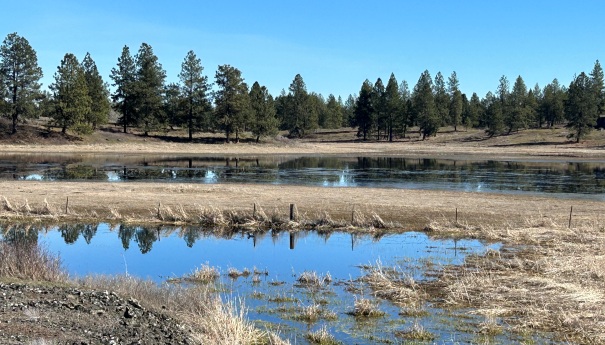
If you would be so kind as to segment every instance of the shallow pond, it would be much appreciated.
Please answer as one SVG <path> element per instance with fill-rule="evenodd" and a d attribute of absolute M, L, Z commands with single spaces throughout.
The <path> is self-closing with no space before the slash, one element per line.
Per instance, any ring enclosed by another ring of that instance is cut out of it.
<path fill-rule="evenodd" d="M 454 190 L 484 192 L 523 193 L 547 193 L 561 197 L 580 196 L 602 200 L 605 192 L 605 162 L 496 161 L 456 160 L 383 157 L 344 157 L 254 156 L 226 157 L 145 155 L 60 154 L 0 154 L 0 179 L 42 180 L 127 181 L 153 181 L 207 183 L 255 183 L 307 185 L 333 187 L 375 187 Z"/>
<path fill-rule="evenodd" d="M 373 299 L 370 288 L 356 280 L 364 274 L 361 266 L 382 264 L 387 269 L 395 268 L 404 275 L 415 280 L 432 279 L 427 274 L 445 264 L 460 264 L 469 253 L 482 253 L 489 248 L 499 248 L 498 244 L 485 244 L 475 240 L 432 240 L 425 233 L 411 232 L 377 237 L 336 232 L 324 234 L 312 231 L 294 232 L 268 232 L 260 234 L 237 233 L 221 237 L 199 228 L 182 228 L 94 225 L 71 225 L 52 228 L 37 229 L 29 227 L 27 232 L 19 232 L 25 227 L 7 226 L 2 228 L 3 237 L 9 240 L 16 238 L 43 243 L 52 253 L 58 253 L 71 275 L 81 276 L 91 274 L 128 274 L 150 278 L 158 282 L 186 275 L 205 264 L 218 268 L 221 273 L 217 287 L 225 299 L 243 299 L 248 310 L 248 317 L 262 327 L 277 330 L 294 344 L 305 344 L 304 334 L 326 326 L 331 334 L 344 343 L 366 344 L 402 342 L 395 335 L 397 331 L 408 329 L 416 322 L 432 333 L 438 342 L 479 342 L 473 326 L 482 321 L 476 316 L 464 315 L 464 311 L 452 312 L 432 308 L 428 303 L 422 306 L 423 314 L 414 316 L 400 316 L 401 308 L 382 300 L 375 301 L 386 316 L 370 320 L 361 320 L 349 315 L 357 298 Z M 330 281 L 316 289 L 300 286 L 296 280 L 305 272 L 314 272 L 320 277 L 330 277 Z M 319 306 L 324 316 L 312 322 L 300 319 L 301 311 L 310 306 Z M 229 269 L 263 272 L 233 279 L 227 275 Z M 506 343 L 517 339 L 509 334 L 502 334 L 497 340 Z"/>

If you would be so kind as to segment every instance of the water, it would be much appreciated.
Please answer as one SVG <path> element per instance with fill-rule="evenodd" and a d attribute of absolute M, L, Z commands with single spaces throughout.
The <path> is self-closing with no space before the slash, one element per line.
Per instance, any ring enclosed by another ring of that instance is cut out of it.
<path fill-rule="evenodd" d="M 366 187 L 432 189 L 483 192 L 550 194 L 563 197 L 582 197 L 602 200 L 605 192 L 605 162 L 496 161 L 457 160 L 380 157 L 342 157 L 254 156 L 228 157 L 144 155 L 116 155 L 82 154 L 75 155 L 5 154 L 0 156 L 0 179 L 36 180 L 51 181 L 57 180 L 94 181 L 154 181 L 204 183 L 255 183 L 309 185 L 331 187 Z"/>
<path fill-rule="evenodd" d="M 219 268 L 222 294 L 225 299 L 243 298 L 249 310 L 249 319 L 254 320 L 259 327 L 278 328 L 282 336 L 297 344 L 305 344 L 304 333 L 326 325 L 331 333 L 344 343 L 373 344 L 379 339 L 397 342 L 394 332 L 408 328 L 415 322 L 420 323 L 441 341 L 474 341 L 472 331 L 457 330 L 456 315 L 425 305 L 427 316 L 410 317 L 398 316 L 400 308 L 386 301 L 376 301 L 386 316 L 373 321 L 359 321 L 346 313 L 352 311 L 356 297 L 372 298 L 369 288 L 355 281 L 363 274 L 360 266 L 381 263 L 386 267 L 395 267 L 417 280 L 429 279 L 427 268 L 462 263 L 465 256 L 471 253 L 482 253 L 488 248 L 499 248 L 498 244 L 486 244 L 476 240 L 432 240 L 425 233 L 411 232 L 377 237 L 336 232 L 327 234 L 311 231 L 293 232 L 268 232 L 254 236 L 241 232 L 219 237 L 204 229 L 191 227 L 184 228 L 128 226 L 110 226 L 104 223 L 95 225 L 74 224 L 51 228 L 38 229 L 31 227 L 28 232 L 17 232 L 29 240 L 44 244 L 50 251 L 59 255 L 71 275 L 82 276 L 92 274 L 129 274 L 162 282 L 170 278 L 182 277 L 204 264 Z M 330 275 L 333 281 L 324 289 L 312 291 L 296 284 L 296 280 L 304 271 L 312 271 L 321 276 Z M 310 323 L 296 319 L 301 308 L 318 303 L 335 317 Z M 229 268 L 265 271 L 259 283 L 254 283 L 251 276 L 232 279 L 226 275 Z M 13 238 L 18 226 L 6 226 L 1 230 L 7 240 Z M 361 287 L 361 291 L 353 293 L 346 290 L 349 285 Z M 288 298 L 286 302 L 270 301 L 275 297 Z"/>

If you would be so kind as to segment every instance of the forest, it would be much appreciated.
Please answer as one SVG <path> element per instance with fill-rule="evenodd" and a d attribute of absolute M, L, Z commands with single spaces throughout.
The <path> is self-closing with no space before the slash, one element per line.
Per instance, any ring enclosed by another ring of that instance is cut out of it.
<path fill-rule="evenodd" d="M 150 45 L 143 42 L 135 54 L 125 45 L 108 79 L 101 76 L 91 55 L 87 54 L 80 60 L 73 54 L 67 53 L 59 63 L 48 91 L 41 89 L 42 70 L 38 65 L 36 52 L 27 39 L 15 33 L 7 34 L 0 48 L 0 112 L 10 123 L 10 133 L 17 133 L 20 124 L 30 119 L 48 118 L 48 128 L 60 129 L 62 133 L 72 132 L 78 135 L 87 135 L 110 122 L 110 112 L 117 114 L 116 124 L 126 133 L 135 128 L 147 136 L 153 132 L 167 132 L 177 129 L 186 130 L 189 140 L 193 140 L 195 134 L 210 132 L 224 133 L 226 142 L 237 141 L 245 134 L 259 140 L 285 130 L 290 137 L 302 138 L 320 128 L 328 129 L 346 127 L 357 128 L 360 140 L 395 141 L 406 137 L 413 126 L 424 139 L 438 134 L 441 128 L 448 126 L 457 131 L 463 128 L 481 128 L 490 137 L 532 128 L 551 128 L 556 125 L 564 125 L 570 128 L 569 138 L 578 142 L 596 126 L 598 117 L 605 110 L 605 89 L 603 69 L 597 59 L 591 73 L 578 73 L 567 87 L 555 79 L 546 86 L 528 87 L 522 77 L 518 76 L 511 85 L 506 76 L 501 77 L 495 90 L 481 97 L 474 92 L 470 96 L 460 91 L 460 82 L 455 71 L 447 78 L 439 71 L 433 78 L 428 70 L 422 72 L 412 89 L 406 81 L 399 82 L 393 73 L 385 84 L 380 77 L 374 82 L 364 80 L 358 94 L 348 96 L 346 100 L 331 94 L 326 97 L 308 90 L 301 75 L 297 74 L 288 88 L 275 97 L 256 80 L 250 87 L 238 68 L 228 65 L 218 65 L 213 82 L 205 75 L 201 60 L 192 50 L 187 53 L 182 63 L 177 83 L 166 83 L 166 73 Z"/>

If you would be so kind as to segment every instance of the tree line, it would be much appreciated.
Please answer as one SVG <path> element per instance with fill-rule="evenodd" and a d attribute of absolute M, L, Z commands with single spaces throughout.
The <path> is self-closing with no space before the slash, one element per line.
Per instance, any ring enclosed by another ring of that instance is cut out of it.
<path fill-rule="evenodd" d="M 605 89 L 603 71 L 598 59 L 589 75 L 583 72 L 575 76 L 569 86 L 561 85 L 556 78 L 543 88 L 536 85 L 529 89 L 521 76 L 517 77 L 511 89 L 507 76 L 502 76 L 496 89 L 481 98 L 475 92 L 469 97 L 460 91 L 460 82 L 455 71 L 446 79 L 439 71 L 433 79 L 428 70 L 423 72 L 412 90 L 406 81 L 398 82 L 393 73 L 385 85 L 380 77 L 374 83 L 364 80 L 358 94 L 349 96 L 345 101 L 331 94 L 327 97 L 308 91 L 301 75 L 297 74 L 288 88 L 274 98 L 257 80 L 249 87 L 239 69 L 229 65 L 218 65 L 212 84 L 204 74 L 201 61 L 192 50 L 186 54 L 176 83 L 166 83 L 166 73 L 150 45 L 143 42 L 134 56 L 128 46 L 124 46 L 110 75 L 113 92 L 101 76 L 91 55 L 87 53 L 81 61 L 69 52 L 60 62 L 48 91 L 41 91 L 42 70 L 37 63 L 36 52 L 24 37 L 12 32 L 7 36 L 0 47 L 0 112 L 11 121 L 11 132 L 16 134 L 19 122 L 44 115 L 52 120 L 49 125 L 59 128 L 65 133 L 69 130 L 81 135 L 88 134 L 108 122 L 111 108 L 119 115 L 117 122 L 126 134 L 129 128 L 137 128 L 147 135 L 151 132 L 180 128 L 186 129 L 190 140 L 199 132 L 223 132 L 227 141 L 238 141 L 244 132 L 250 133 L 259 141 L 261 137 L 275 135 L 280 130 L 285 130 L 293 137 L 303 137 L 319 128 L 357 127 L 359 138 L 391 141 L 409 136 L 409 128 L 417 127 L 423 139 L 436 135 L 443 126 L 452 126 L 455 132 L 462 128 L 483 128 L 489 136 L 506 134 L 528 128 L 549 128 L 562 123 L 572 128 L 570 136 L 579 142 L 593 127 L 605 108 Z"/>

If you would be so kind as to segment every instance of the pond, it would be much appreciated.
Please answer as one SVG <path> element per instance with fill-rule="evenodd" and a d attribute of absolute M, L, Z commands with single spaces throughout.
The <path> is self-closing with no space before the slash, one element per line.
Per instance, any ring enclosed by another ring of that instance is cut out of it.
<path fill-rule="evenodd" d="M 365 187 L 449 190 L 483 192 L 548 194 L 563 197 L 581 197 L 602 200 L 605 192 L 605 162 L 575 162 L 471 160 L 426 159 L 393 157 L 273 156 L 232 156 L 228 157 L 144 155 L 62 154 L 2 154 L 0 158 L 0 180 L 33 180 L 52 181 L 56 180 L 93 181 L 152 181 L 206 183 L 254 183 L 306 185 L 332 187 Z"/>
<path fill-rule="evenodd" d="M 219 237 L 206 229 L 173 227 L 113 226 L 102 224 L 72 224 L 49 228 L 11 225 L 2 227 L 3 239 L 36 241 L 59 255 L 71 275 L 81 276 L 91 274 L 129 274 L 162 282 L 170 278 L 181 277 L 204 265 L 218 268 L 221 274 L 219 290 L 223 297 L 230 300 L 242 298 L 249 311 L 247 316 L 261 328 L 278 329 L 282 337 L 289 339 L 295 344 L 305 344 L 304 334 L 326 326 L 331 334 L 345 344 L 401 343 L 394 334 L 418 322 L 435 336 L 437 342 L 477 342 L 477 336 L 468 324 L 478 324 L 482 318 L 434 308 L 428 303 L 421 307 L 427 312 L 414 316 L 402 316 L 400 308 L 386 301 L 375 301 L 386 316 L 371 320 L 361 320 L 349 315 L 357 298 L 372 298 L 370 289 L 357 280 L 363 273 L 362 267 L 368 265 L 381 265 L 399 270 L 403 274 L 415 280 L 432 279 L 430 273 L 442 265 L 462 263 L 466 255 L 483 252 L 489 248 L 498 249 L 500 244 L 488 244 L 475 240 L 433 240 L 423 233 L 415 232 L 387 235 L 379 237 L 336 232 L 323 234 L 315 231 L 250 233 L 238 232 Z M 313 290 L 296 283 L 303 272 L 314 272 L 319 277 L 329 277 L 329 281 L 322 288 Z M 326 316 L 312 322 L 301 320 L 298 316 L 305 307 L 320 305 Z M 226 274 L 231 270 L 263 272 L 233 279 Z M 496 341 L 505 343 L 518 341 L 513 334 L 498 335 Z"/>

